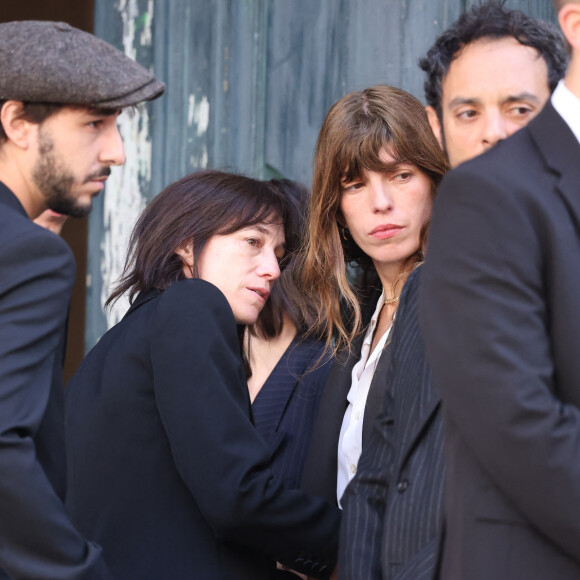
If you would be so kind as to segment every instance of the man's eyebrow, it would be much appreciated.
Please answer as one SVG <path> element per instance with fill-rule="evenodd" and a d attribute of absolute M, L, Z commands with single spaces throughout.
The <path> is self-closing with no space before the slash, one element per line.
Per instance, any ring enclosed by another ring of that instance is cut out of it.
<path fill-rule="evenodd" d="M 477 105 L 482 103 L 480 99 L 464 97 L 456 97 L 448 103 L 448 108 L 452 108 L 463 105 Z"/>
<path fill-rule="evenodd" d="M 526 91 L 512 95 L 508 95 L 506 98 L 502 99 L 502 103 L 509 103 L 526 101 L 540 104 L 540 100 L 536 94 L 527 91 Z M 453 108 L 465 105 L 473 105 L 473 106 L 482 104 L 480 99 L 465 97 L 457 97 L 448 102 L 448 108 Z"/>
<path fill-rule="evenodd" d="M 510 103 L 522 101 L 531 101 L 539 104 L 540 100 L 537 95 L 529 92 L 524 92 L 514 95 L 510 95 L 503 100 L 504 103 Z"/>

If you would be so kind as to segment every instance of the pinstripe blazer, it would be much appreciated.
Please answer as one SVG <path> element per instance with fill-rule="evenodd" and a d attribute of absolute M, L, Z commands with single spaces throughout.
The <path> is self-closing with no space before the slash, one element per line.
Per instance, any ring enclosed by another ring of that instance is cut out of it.
<path fill-rule="evenodd" d="M 387 386 L 383 409 L 373 423 L 371 434 L 359 461 L 357 473 L 341 500 L 344 510 L 340 545 L 339 572 L 341 579 L 423 580 L 431 577 L 435 566 L 437 541 L 441 525 L 444 469 L 442 424 L 439 393 L 432 383 L 418 324 L 417 299 L 421 268 L 411 274 L 404 287 L 390 345 L 390 360 L 386 375 Z"/>
<path fill-rule="evenodd" d="M 256 428 L 271 450 L 270 466 L 276 477 L 289 489 L 297 489 L 300 485 L 303 467 L 322 393 L 331 365 L 332 358 L 328 357 L 318 362 L 325 348 L 324 342 L 300 337 L 296 337 L 289 346 L 255 398 L 252 407 L 254 421 Z"/>

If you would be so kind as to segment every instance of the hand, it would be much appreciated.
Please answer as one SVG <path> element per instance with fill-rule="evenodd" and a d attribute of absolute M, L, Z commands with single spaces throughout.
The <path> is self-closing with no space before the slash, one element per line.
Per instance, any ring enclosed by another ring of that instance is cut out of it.
<path fill-rule="evenodd" d="M 277 568 L 286 571 L 290 572 L 303 580 L 310 580 L 307 576 L 293 570 L 289 568 L 278 562 L 277 564 Z"/>

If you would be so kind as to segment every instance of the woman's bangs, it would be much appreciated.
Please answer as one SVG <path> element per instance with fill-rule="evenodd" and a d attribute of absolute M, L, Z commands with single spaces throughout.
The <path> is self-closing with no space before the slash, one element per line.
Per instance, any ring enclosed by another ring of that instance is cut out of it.
<path fill-rule="evenodd" d="M 253 226 L 259 223 L 274 223 L 283 221 L 283 209 L 279 204 L 273 203 L 269 203 L 264 200 L 246 200 L 244 204 L 232 204 L 228 212 L 229 216 L 225 216 L 227 225 L 217 235 L 229 234 L 242 229 Z"/>
<path fill-rule="evenodd" d="M 340 156 L 343 161 L 341 167 L 345 168 L 341 175 L 341 181 L 350 182 L 360 178 L 364 171 L 391 172 L 404 160 L 399 158 L 392 141 L 392 137 L 386 127 L 381 124 L 381 126 L 375 126 L 371 130 L 344 143 Z M 380 157 L 381 149 L 393 158 L 393 162 L 385 163 Z"/>

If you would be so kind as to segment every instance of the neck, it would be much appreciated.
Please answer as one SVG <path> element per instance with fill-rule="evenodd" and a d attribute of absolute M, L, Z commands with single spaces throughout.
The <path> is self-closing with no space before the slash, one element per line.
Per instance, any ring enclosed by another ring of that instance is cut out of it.
<path fill-rule="evenodd" d="M 399 262 L 395 263 L 389 264 L 375 264 L 375 267 L 385 293 L 385 299 L 388 300 L 399 296 L 401 290 L 404 282 L 407 276 L 402 274 L 402 270 L 403 264 Z"/>
<path fill-rule="evenodd" d="M 246 334 L 246 349 L 249 341 L 250 364 L 252 371 L 252 375 L 248 381 L 250 396 L 252 403 L 265 382 L 296 335 L 297 329 L 288 316 L 284 313 L 283 318 L 284 322 L 280 334 L 273 338 L 269 339 L 265 338 L 260 335 L 251 337 Z"/>
<path fill-rule="evenodd" d="M 18 199 L 24 208 L 30 219 L 35 219 L 47 208 L 43 198 L 37 192 L 36 196 L 30 184 L 23 167 L 20 164 L 18 158 L 13 158 L 7 155 L 5 150 L 0 155 L 0 181 L 10 189 Z M 9 146 L 6 142 L 2 148 Z"/>

